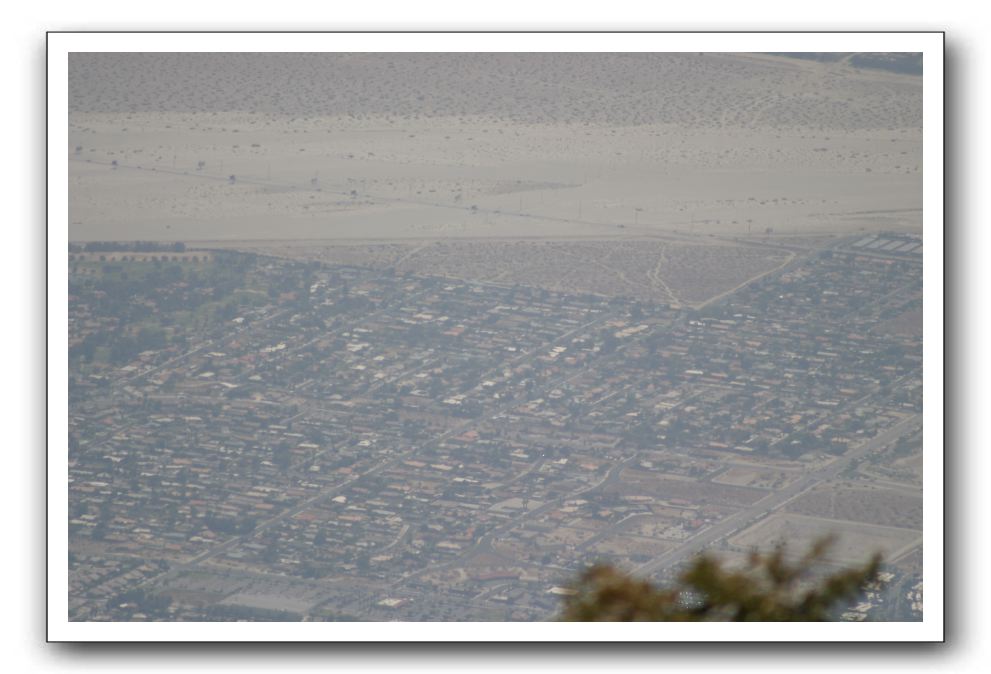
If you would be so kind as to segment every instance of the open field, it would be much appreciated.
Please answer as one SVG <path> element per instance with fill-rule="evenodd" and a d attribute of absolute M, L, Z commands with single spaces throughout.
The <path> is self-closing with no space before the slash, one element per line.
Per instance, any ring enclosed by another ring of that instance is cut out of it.
<path fill-rule="evenodd" d="M 915 530 L 841 521 L 816 517 L 783 513 L 770 516 L 731 538 L 729 543 L 747 548 L 754 547 L 766 548 L 778 542 L 786 543 L 789 551 L 797 555 L 807 551 L 816 540 L 828 535 L 836 535 L 836 541 L 826 556 L 827 561 L 845 565 L 864 562 L 875 552 L 879 552 L 886 558 L 896 557 L 921 539 L 922 533 Z"/>
<path fill-rule="evenodd" d="M 845 485 L 829 484 L 810 491 L 789 504 L 785 510 L 789 512 L 841 520 L 846 520 L 922 530 L 922 494 L 920 489 L 917 494 L 870 485 Z"/>
<path fill-rule="evenodd" d="M 613 240 L 580 241 L 474 240 L 425 241 L 421 243 L 355 244 L 328 245 L 324 242 L 241 244 L 238 249 L 292 258 L 394 270 L 399 273 L 432 274 L 496 283 L 529 285 L 555 291 L 582 292 L 612 296 L 623 296 L 678 305 L 702 303 L 785 264 L 792 256 L 788 252 L 740 245 L 694 244 L 653 240 Z"/>
<path fill-rule="evenodd" d="M 70 60 L 70 238 L 74 240 L 405 240 L 508 237 L 562 238 L 643 235 L 802 236 L 884 229 L 921 231 L 921 78 L 831 64 L 746 54 L 240 54 L 74 54 Z"/>
<path fill-rule="evenodd" d="M 796 479 L 797 475 L 788 472 L 762 469 L 756 467 L 752 468 L 741 466 L 733 466 L 712 478 L 712 482 L 730 485 L 754 487 L 768 489 L 777 489 L 782 488 Z"/>
<path fill-rule="evenodd" d="M 921 449 L 909 456 L 896 459 L 892 462 L 892 468 L 899 471 L 910 479 L 921 488 L 923 480 L 923 455 Z"/>
<path fill-rule="evenodd" d="M 655 556 L 661 554 L 672 547 L 672 543 L 644 537 L 628 535 L 618 535 L 606 538 L 593 545 L 590 551 L 594 554 L 611 555 L 623 557 L 638 556 Z"/>
<path fill-rule="evenodd" d="M 718 484 L 696 480 L 681 480 L 661 479 L 647 472 L 625 469 L 621 474 L 617 483 L 606 488 L 607 491 L 617 491 L 625 495 L 649 494 L 654 498 L 662 501 L 679 500 L 688 501 L 698 505 L 725 505 L 738 506 L 751 505 L 766 495 L 766 491 L 753 488 Z"/>
<path fill-rule="evenodd" d="M 922 336 L 923 314 L 921 307 L 917 309 L 911 309 L 881 323 L 873 331 L 879 334 L 889 334 L 913 336 Z"/>

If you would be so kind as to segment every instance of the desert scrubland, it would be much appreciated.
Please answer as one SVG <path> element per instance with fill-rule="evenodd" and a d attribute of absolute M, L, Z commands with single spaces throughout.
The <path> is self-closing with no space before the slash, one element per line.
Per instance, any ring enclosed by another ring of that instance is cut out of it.
<path fill-rule="evenodd" d="M 70 59 L 70 239 L 77 240 L 136 238 L 222 241 L 300 239 L 380 241 L 467 238 L 625 238 L 664 235 L 750 237 L 767 234 L 828 234 L 881 229 L 921 228 L 921 78 L 772 56 L 715 54 L 75 54 Z"/>

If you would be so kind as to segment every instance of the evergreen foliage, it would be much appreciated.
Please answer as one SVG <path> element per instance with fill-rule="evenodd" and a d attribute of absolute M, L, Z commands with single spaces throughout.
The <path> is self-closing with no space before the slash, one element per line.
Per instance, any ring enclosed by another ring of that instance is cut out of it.
<path fill-rule="evenodd" d="M 711 554 L 702 554 L 691 561 L 672 587 L 660 588 L 608 565 L 596 565 L 586 570 L 572 586 L 575 593 L 566 599 L 562 620 L 569 621 L 828 621 L 834 608 L 842 602 L 849 602 L 864 592 L 864 586 L 876 580 L 881 561 L 879 554 L 862 566 L 847 568 L 820 578 L 811 578 L 817 566 L 821 564 L 833 538 L 819 539 L 796 563 L 787 561 L 785 546 L 781 544 L 769 553 L 752 553 L 745 568 L 738 571 L 728 569 Z"/>

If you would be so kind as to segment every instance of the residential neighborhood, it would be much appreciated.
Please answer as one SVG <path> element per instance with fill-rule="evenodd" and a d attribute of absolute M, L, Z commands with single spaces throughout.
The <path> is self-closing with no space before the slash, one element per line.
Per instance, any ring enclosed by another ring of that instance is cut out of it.
<path fill-rule="evenodd" d="M 395 620 L 552 620 L 577 572 L 602 560 L 662 581 L 703 548 L 742 563 L 753 546 L 781 540 L 800 549 L 819 532 L 838 536 L 830 562 L 841 567 L 882 551 L 886 572 L 863 601 L 843 611 L 842 620 L 921 618 L 922 239 L 894 234 L 838 238 L 700 308 L 628 297 L 570 293 L 517 283 L 480 282 L 218 249 L 132 244 L 71 244 L 69 255 L 69 611 L 71 620 Z"/>

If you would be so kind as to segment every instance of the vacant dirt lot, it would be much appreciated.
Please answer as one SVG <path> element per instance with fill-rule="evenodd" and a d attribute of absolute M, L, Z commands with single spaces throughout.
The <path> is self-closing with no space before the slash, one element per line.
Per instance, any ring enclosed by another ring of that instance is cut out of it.
<path fill-rule="evenodd" d="M 750 468 L 739 466 L 733 466 L 711 480 L 715 483 L 738 486 L 746 486 L 769 489 L 777 489 L 785 486 L 797 476 L 788 472 L 772 470 L 762 470 L 758 468 Z"/>
<path fill-rule="evenodd" d="M 821 517 L 922 530 L 922 490 L 916 495 L 900 490 L 881 488 L 882 487 L 825 485 L 797 499 L 786 507 L 788 512 Z"/>
<path fill-rule="evenodd" d="M 624 470 L 616 485 L 606 488 L 611 491 L 618 491 L 626 495 L 649 495 L 658 500 L 665 501 L 678 500 L 698 506 L 714 505 L 742 506 L 751 504 L 768 494 L 764 490 L 692 480 L 679 480 L 659 479 L 649 473 L 641 471 Z"/>
<path fill-rule="evenodd" d="M 599 542 L 592 547 L 592 552 L 602 554 L 622 556 L 645 555 L 656 556 L 661 554 L 672 547 L 673 543 L 660 541 L 653 539 L 628 535 L 620 535 L 607 538 Z"/>
<path fill-rule="evenodd" d="M 244 243 L 237 248 L 292 258 L 393 270 L 401 273 L 430 274 L 487 282 L 533 286 L 555 291 L 582 292 L 611 296 L 625 296 L 652 302 L 697 305 L 777 268 L 789 260 L 792 255 L 779 250 L 728 244 L 698 244 L 652 239 L 639 240 L 613 239 L 559 241 L 537 240 L 452 240 L 412 243 L 355 244 L 320 242 L 292 243 L 288 242 Z"/>
<path fill-rule="evenodd" d="M 786 544 L 789 552 L 797 555 L 806 552 L 814 541 L 828 535 L 836 536 L 836 540 L 826 557 L 826 561 L 842 564 L 850 564 L 866 562 L 874 552 L 879 552 L 886 558 L 895 557 L 907 547 L 921 540 L 921 532 L 912 530 L 781 513 L 761 521 L 730 539 L 731 544 L 747 548 L 754 547 L 766 549 L 780 542 Z"/>

